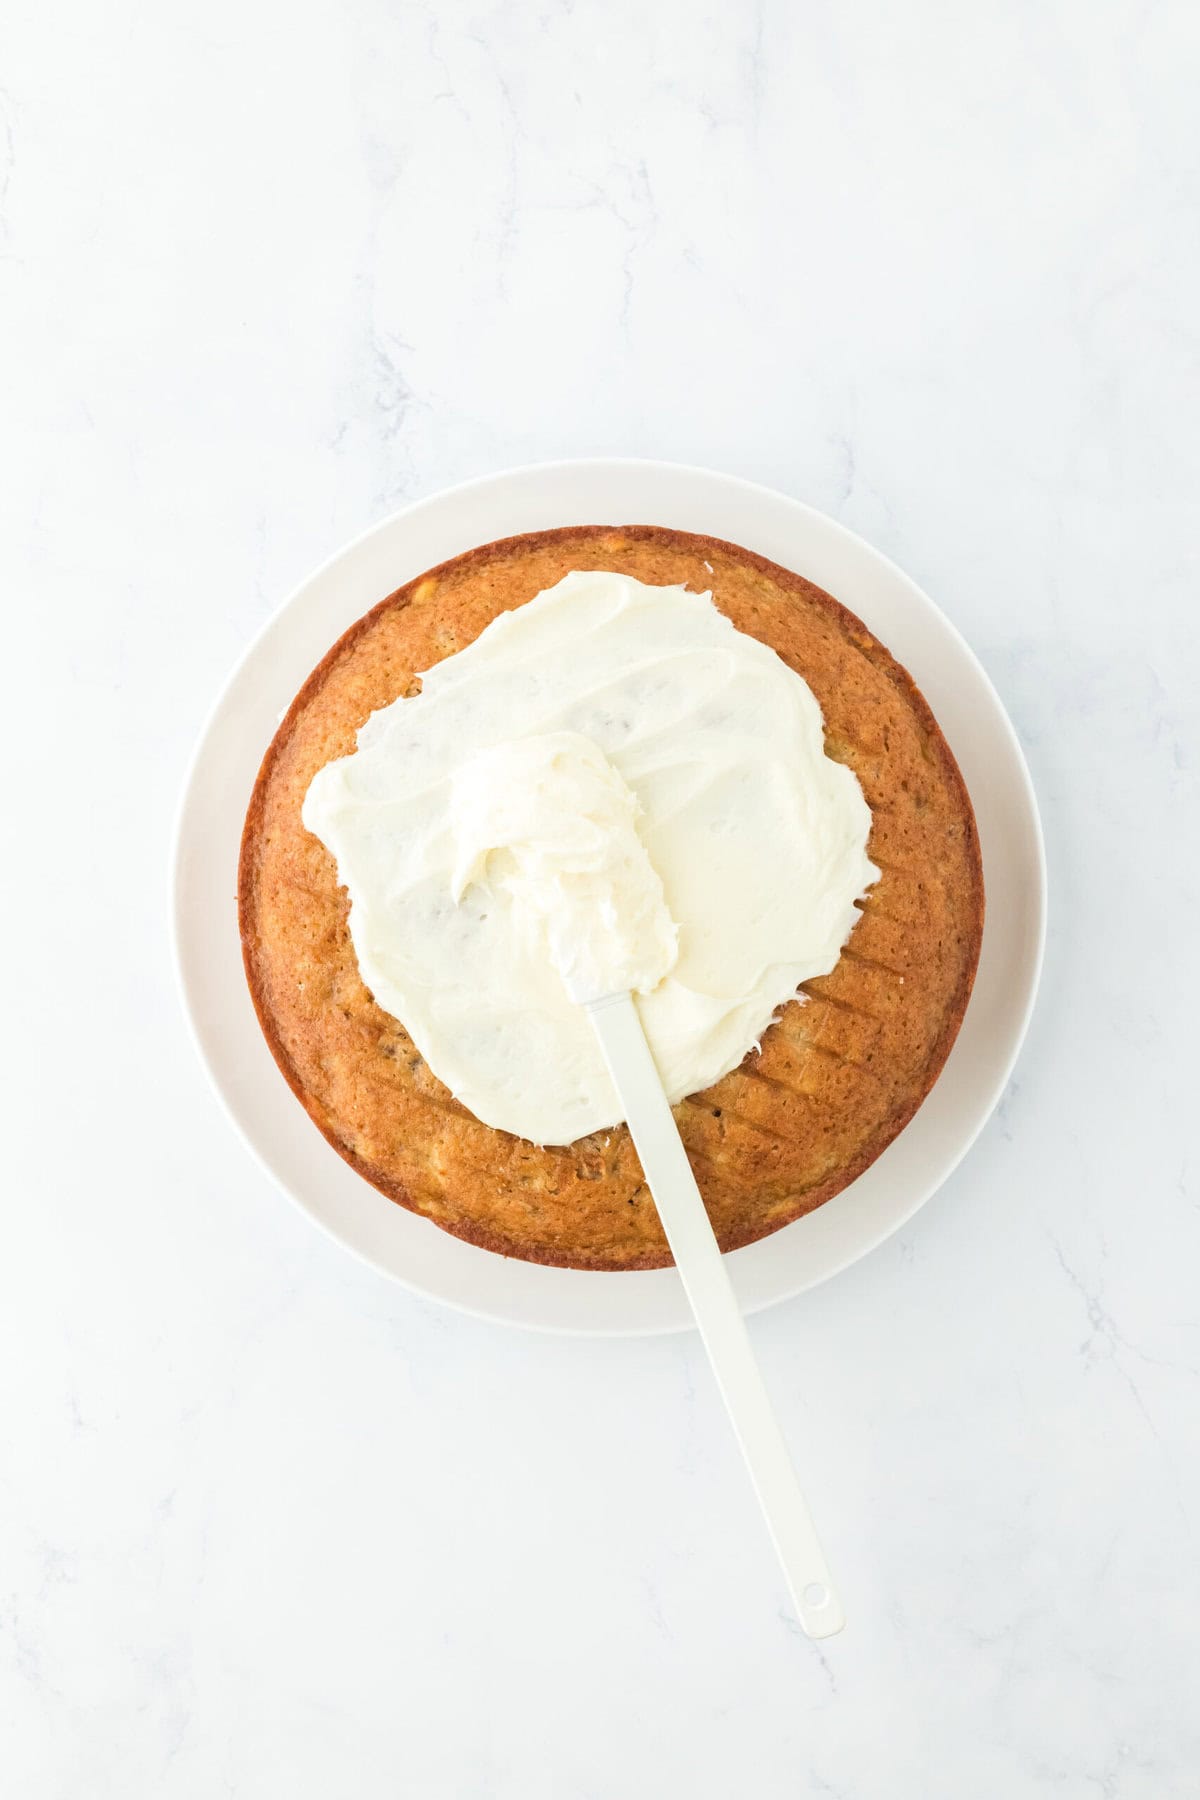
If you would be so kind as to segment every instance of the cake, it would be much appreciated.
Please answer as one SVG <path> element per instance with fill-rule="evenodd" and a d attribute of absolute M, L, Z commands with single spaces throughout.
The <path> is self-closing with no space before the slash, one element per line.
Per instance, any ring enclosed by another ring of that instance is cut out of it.
<path fill-rule="evenodd" d="M 983 882 L 973 810 L 952 754 L 914 682 L 855 616 L 810 582 L 730 543 L 652 526 L 570 528 L 503 540 L 466 553 L 400 588 L 349 629 L 302 687 L 269 746 L 250 800 L 239 863 L 238 903 L 247 981 L 269 1046 L 293 1091 L 333 1147 L 383 1194 L 458 1236 L 501 1254 L 586 1270 L 642 1269 L 667 1265 L 671 1258 L 625 1127 L 595 1133 L 563 1148 L 540 1147 L 482 1124 L 434 1076 L 400 1022 L 376 1005 L 359 972 L 333 858 L 301 822 L 301 805 L 316 770 L 351 751 L 369 714 L 418 689 L 419 673 L 472 642 L 490 622 L 578 569 L 605 569 L 706 592 L 737 628 L 766 643 L 810 685 L 824 716 L 826 753 L 853 769 L 873 814 L 868 854 L 881 874 L 832 973 L 807 983 L 737 1069 L 674 1108 L 679 1128 L 722 1249 L 749 1244 L 830 1200 L 868 1166 L 910 1119 L 940 1073 L 965 1013 L 983 934 Z"/>

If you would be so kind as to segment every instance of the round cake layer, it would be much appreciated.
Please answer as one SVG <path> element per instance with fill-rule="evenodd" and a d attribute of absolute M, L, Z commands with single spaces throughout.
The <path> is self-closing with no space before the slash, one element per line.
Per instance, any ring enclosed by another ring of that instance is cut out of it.
<path fill-rule="evenodd" d="M 573 528 L 504 540 L 463 555 L 399 589 L 347 632 L 301 689 L 266 754 L 248 811 L 239 873 L 239 909 L 247 975 L 263 1030 L 283 1073 L 324 1135 L 359 1172 L 390 1197 L 477 1245 L 527 1259 L 589 1269 L 647 1268 L 670 1263 L 669 1253 L 625 1128 L 599 1133 L 561 1149 L 542 1149 L 481 1124 L 429 1071 L 401 1024 L 376 1005 L 359 975 L 333 859 L 300 822 L 303 797 L 316 770 L 353 750 L 357 731 L 372 712 L 417 689 L 420 672 L 473 641 L 490 621 L 578 569 L 617 570 L 650 584 L 706 589 L 735 626 L 766 643 L 808 682 L 824 712 L 826 752 L 854 770 L 873 813 L 868 853 L 882 873 L 832 974 L 807 984 L 738 1069 L 674 1110 L 719 1240 L 726 1250 L 754 1241 L 831 1198 L 870 1163 L 911 1117 L 944 1064 L 967 1004 L 983 931 L 982 872 L 972 809 L 954 759 L 915 684 L 859 620 L 811 583 L 731 544 L 650 526 Z"/>

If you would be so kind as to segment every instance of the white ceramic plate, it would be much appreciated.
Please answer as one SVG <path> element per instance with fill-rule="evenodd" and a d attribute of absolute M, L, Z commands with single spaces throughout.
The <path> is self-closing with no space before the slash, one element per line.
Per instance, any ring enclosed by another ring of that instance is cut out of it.
<path fill-rule="evenodd" d="M 749 1312 L 794 1295 L 843 1269 L 899 1228 L 942 1183 L 972 1144 L 1002 1093 L 1026 1028 L 1040 972 L 1045 921 L 1045 872 L 1040 826 L 1029 775 L 1010 721 L 985 673 L 952 624 L 898 568 L 833 520 L 781 494 L 713 472 L 650 462 L 603 460 L 533 466 L 470 482 L 399 512 L 335 556 L 297 590 L 266 627 L 231 677 L 200 740 L 183 798 L 175 857 L 174 924 L 180 985 L 202 1057 L 236 1128 L 274 1180 L 338 1241 L 407 1286 L 480 1316 L 547 1330 L 607 1334 L 662 1332 L 687 1327 L 690 1316 L 674 1270 L 600 1274 L 547 1268 L 501 1257 L 461 1242 L 382 1197 L 341 1160 L 312 1125 L 282 1079 L 260 1033 L 244 980 L 233 897 L 239 834 L 255 774 L 280 715 L 317 662 L 347 627 L 386 594 L 434 564 L 500 536 L 565 525 L 647 523 L 714 535 L 749 548 L 816 581 L 861 616 L 922 687 L 959 761 L 975 805 L 983 850 L 988 907 L 981 962 L 963 1028 L 942 1076 L 913 1121 L 863 1176 L 833 1202 L 728 1259 L 739 1298 Z"/>

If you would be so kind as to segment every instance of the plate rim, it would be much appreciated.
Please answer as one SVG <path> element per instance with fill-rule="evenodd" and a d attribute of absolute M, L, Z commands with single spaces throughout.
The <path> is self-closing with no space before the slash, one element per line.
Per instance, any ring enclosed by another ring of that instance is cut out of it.
<path fill-rule="evenodd" d="M 280 1177 L 235 1110 L 202 1036 L 185 968 L 185 863 L 189 819 L 206 759 L 214 747 L 214 733 L 229 697 L 266 640 L 307 591 L 318 586 L 352 556 L 420 514 L 494 487 L 574 474 L 636 473 L 717 484 L 785 507 L 883 569 L 949 638 L 993 703 L 995 717 L 1006 738 L 1026 825 L 1031 829 L 1032 865 L 1026 873 L 1037 916 L 1023 1002 L 1011 1034 L 1009 1049 L 968 1132 L 936 1178 L 884 1224 L 810 1278 L 791 1281 L 778 1292 L 742 1302 L 746 1314 L 762 1311 L 824 1284 L 875 1251 L 913 1218 L 962 1164 L 997 1108 L 1023 1048 L 1041 985 L 1047 940 L 1048 878 L 1044 831 L 1029 765 L 1011 717 L 988 672 L 952 618 L 892 558 L 836 518 L 782 490 L 710 466 L 631 456 L 551 458 L 469 477 L 402 505 L 339 546 L 296 583 L 256 630 L 218 688 L 194 740 L 177 799 L 170 841 L 169 890 L 170 948 L 174 978 L 188 1032 L 212 1092 L 235 1133 L 272 1185 L 326 1236 L 374 1272 L 419 1296 L 486 1322 L 555 1336 L 602 1337 L 663 1336 L 694 1328 L 686 1314 L 656 1322 L 566 1322 L 523 1316 L 435 1290 L 385 1264 L 347 1235 Z M 609 1283 L 673 1271 L 610 1271 L 595 1277 Z M 542 1271 L 556 1278 L 589 1273 L 555 1268 Z M 650 519 L 575 523 L 650 523 Z M 804 1223 L 802 1218 L 781 1229 L 780 1236 Z M 431 1231 L 439 1227 L 408 1215 Z M 396 1204 L 379 1195 L 382 1207 Z M 920 1107 L 906 1131 L 920 1119 Z"/>

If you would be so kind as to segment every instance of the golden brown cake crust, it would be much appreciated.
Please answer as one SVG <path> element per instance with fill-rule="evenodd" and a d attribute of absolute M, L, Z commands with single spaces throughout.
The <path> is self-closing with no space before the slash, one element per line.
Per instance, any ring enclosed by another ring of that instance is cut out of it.
<path fill-rule="evenodd" d="M 675 1116 L 723 1250 L 749 1244 L 825 1202 L 865 1170 L 910 1119 L 941 1071 L 963 1017 L 978 961 L 985 901 L 974 813 L 955 761 L 926 703 L 909 676 L 852 613 L 803 578 L 723 541 L 646 525 L 553 530 L 483 545 L 406 584 L 349 629 L 306 681 L 269 746 L 250 801 L 240 854 L 238 903 L 245 967 L 259 1020 L 282 1073 L 330 1144 L 384 1194 L 474 1244 L 528 1260 L 600 1271 L 660 1267 L 672 1260 L 625 1126 L 559 1148 L 540 1148 L 483 1125 L 433 1076 L 400 1023 L 376 1006 L 359 975 L 333 859 L 300 820 L 309 780 L 329 760 L 349 753 L 368 715 L 418 686 L 418 673 L 472 642 L 490 621 L 577 569 L 619 570 L 650 584 L 706 589 L 735 626 L 769 645 L 810 684 L 824 714 L 827 753 L 854 769 L 873 812 L 869 852 L 882 874 L 833 973 L 806 986 L 736 1071 L 675 1107 Z"/>

